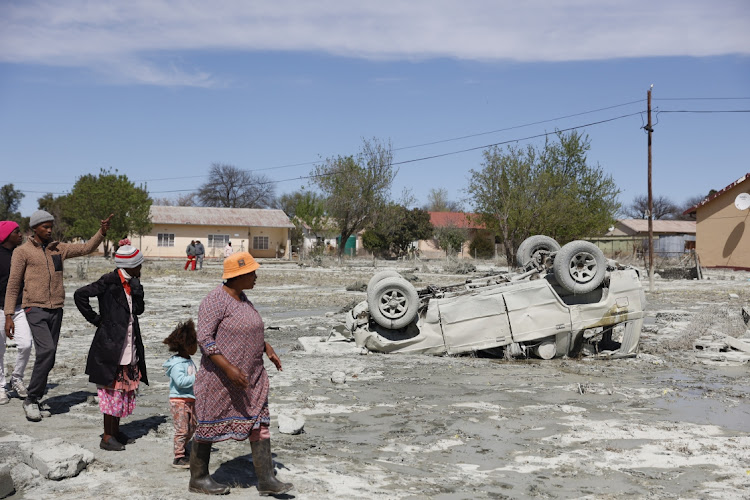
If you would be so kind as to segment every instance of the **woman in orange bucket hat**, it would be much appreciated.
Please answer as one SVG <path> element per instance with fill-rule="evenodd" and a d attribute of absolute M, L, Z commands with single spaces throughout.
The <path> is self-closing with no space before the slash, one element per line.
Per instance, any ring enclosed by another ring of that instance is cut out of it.
<path fill-rule="evenodd" d="M 254 288 L 257 277 L 256 272 L 260 266 L 249 252 L 239 252 L 225 258 L 223 265 L 222 283 L 203 299 L 199 307 L 197 340 L 202 352 L 201 367 L 196 376 L 195 387 L 197 423 L 190 460 L 190 491 L 211 494 L 224 494 L 229 492 L 229 487 L 213 480 L 208 472 L 211 444 L 229 439 L 241 440 L 250 439 L 252 458 L 258 480 L 258 490 L 261 495 L 277 495 L 289 491 L 294 485 L 279 481 L 274 474 L 270 443 L 270 417 L 268 405 L 269 380 L 262 361 L 264 352 L 279 371 L 282 367 L 280 359 L 264 338 L 264 324 L 259 314 L 243 291 Z"/>

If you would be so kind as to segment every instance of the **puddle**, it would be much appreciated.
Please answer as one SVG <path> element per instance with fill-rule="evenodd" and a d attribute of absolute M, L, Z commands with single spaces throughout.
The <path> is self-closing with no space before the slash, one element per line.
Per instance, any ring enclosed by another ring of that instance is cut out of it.
<path fill-rule="evenodd" d="M 657 384 L 675 391 L 662 398 L 656 398 L 653 402 L 655 406 L 669 411 L 670 420 L 715 425 L 738 431 L 750 432 L 750 400 L 745 379 L 748 371 L 743 368 L 718 370 L 713 374 L 700 378 L 701 372 L 688 373 L 682 370 L 674 370 L 669 376 L 657 379 Z"/>

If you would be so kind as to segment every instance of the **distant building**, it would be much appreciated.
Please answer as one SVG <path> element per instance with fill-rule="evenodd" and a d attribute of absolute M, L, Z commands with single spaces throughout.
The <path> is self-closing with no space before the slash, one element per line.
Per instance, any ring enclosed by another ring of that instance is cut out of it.
<path fill-rule="evenodd" d="M 466 230 L 467 238 L 464 242 L 461 249 L 458 250 L 457 255 L 464 258 L 473 258 L 469 249 L 471 241 L 477 236 L 491 238 L 494 246 L 494 237 L 487 232 L 483 224 L 477 222 L 477 215 L 472 213 L 456 212 L 429 212 L 430 216 L 430 221 L 436 229 L 447 227 L 454 227 Z M 417 246 L 420 256 L 426 258 L 438 258 L 445 257 L 446 253 L 444 249 L 441 249 L 435 239 L 417 241 Z"/>
<path fill-rule="evenodd" d="M 735 206 L 736 197 L 743 193 L 750 193 L 750 172 L 734 182 L 685 211 L 684 214 L 695 217 L 697 230 L 696 235 L 696 250 L 702 266 L 750 270 L 750 214 L 750 210 L 746 208 L 742 209 Z"/>
<path fill-rule="evenodd" d="M 330 218 L 326 218 L 317 232 L 312 230 L 310 226 L 297 218 L 297 224 L 301 229 L 302 235 L 301 254 L 306 255 L 318 247 L 325 252 L 332 252 L 338 248 L 338 228 L 335 220 Z"/>
<path fill-rule="evenodd" d="M 603 237 L 586 238 L 599 246 L 608 256 L 627 255 L 640 255 L 648 251 L 648 219 L 622 219 L 616 221 L 615 226 Z M 660 257 L 677 257 L 695 248 L 696 225 L 694 221 L 672 220 L 657 219 L 653 220 L 654 254 Z"/>
<path fill-rule="evenodd" d="M 223 249 L 230 240 L 234 251 L 248 251 L 256 258 L 290 258 L 290 231 L 294 226 L 282 210 L 234 208 L 159 206 L 151 205 L 150 216 L 153 226 L 152 231 L 146 235 L 131 237 L 133 244 L 140 248 L 146 258 L 165 257 L 185 257 L 185 250 L 191 240 L 200 240 L 206 251 L 206 258 L 223 258 Z"/>

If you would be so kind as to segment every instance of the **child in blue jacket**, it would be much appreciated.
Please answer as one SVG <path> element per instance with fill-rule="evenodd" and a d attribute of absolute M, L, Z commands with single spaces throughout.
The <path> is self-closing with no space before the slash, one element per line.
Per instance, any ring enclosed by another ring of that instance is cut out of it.
<path fill-rule="evenodd" d="M 189 321 L 179 323 L 175 329 L 162 343 L 169 345 L 169 350 L 177 353 L 166 361 L 163 365 L 170 380 L 170 404 L 175 432 L 174 441 L 174 459 L 172 466 L 176 468 L 189 468 L 189 460 L 186 455 L 186 445 L 192 437 L 197 423 L 195 412 L 195 398 L 193 390 L 196 372 L 196 367 L 190 356 L 196 353 L 198 347 L 194 322 L 191 318 Z"/>

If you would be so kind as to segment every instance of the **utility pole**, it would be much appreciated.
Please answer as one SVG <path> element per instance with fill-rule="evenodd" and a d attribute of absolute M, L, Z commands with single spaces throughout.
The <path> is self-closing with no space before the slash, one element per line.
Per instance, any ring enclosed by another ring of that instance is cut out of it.
<path fill-rule="evenodd" d="M 653 229 L 653 208 L 652 185 L 652 134 L 653 130 L 652 126 L 651 109 L 651 96 L 653 83 L 647 93 L 647 102 L 648 120 L 646 129 L 648 134 L 648 231 L 649 253 L 649 291 L 653 294 L 654 264 Z"/>

